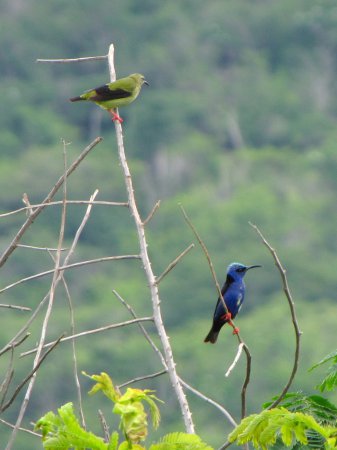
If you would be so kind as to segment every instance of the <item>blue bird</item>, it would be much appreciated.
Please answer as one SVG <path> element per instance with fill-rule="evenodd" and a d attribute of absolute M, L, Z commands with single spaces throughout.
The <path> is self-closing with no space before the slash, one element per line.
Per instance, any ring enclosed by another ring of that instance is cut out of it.
<path fill-rule="evenodd" d="M 226 280 L 222 288 L 221 292 L 227 307 L 228 312 L 227 314 L 222 301 L 220 297 L 218 299 L 213 318 L 212 328 L 204 340 L 204 342 L 216 343 L 220 330 L 225 323 L 229 323 L 234 329 L 233 334 L 237 334 L 239 330 L 232 324 L 231 319 L 234 319 L 240 310 L 241 307 L 244 300 L 245 292 L 245 284 L 243 279 L 247 271 L 253 268 L 262 267 L 259 265 L 246 266 L 242 264 L 233 262 L 227 267 L 227 275 Z"/>

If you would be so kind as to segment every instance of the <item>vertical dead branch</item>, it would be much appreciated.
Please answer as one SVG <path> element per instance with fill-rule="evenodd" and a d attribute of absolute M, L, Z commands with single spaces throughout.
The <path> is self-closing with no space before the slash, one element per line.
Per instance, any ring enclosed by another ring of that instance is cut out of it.
<path fill-rule="evenodd" d="M 252 227 L 260 237 L 263 243 L 269 250 L 274 260 L 276 266 L 280 274 L 282 282 L 284 292 L 287 299 L 291 314 L 291 316 L 295 334 L 295 350 L 293 367 L 288 381 L 284 387 L 280 395 L 268 408 L 269 409 L 276 407 L 282 400 L 288 391 L 291 385 L 296 374 L 298 368 L 300 349 L 300 340 L 302 332 L 300 331 L 296 315 L 295 307 L 290 290 L 287 279 L 286 275 L 286 271 L 282 265 L 280 260 L 275 250 L 271 246 L 265 238 L 262 233 L 256 225 L 249 223 Z"/>
<path fill-rule="evenodd" d="M 132 180 L 125 153 L 123 139 L 121 124 L 116 121 L 115 124 L 119 156 L 124 176 L 126 188 L 128 195 L 129 207 L 136 226 L 139 241 L 141 258 L 150 289 L 154 316 L 155 325 L 161 341 L 168 369 L 169 376 L 179 402 L 187 432 L 194 433 L 194 426 L 188 403 L 177 373 L 170 343 L 162 320 L 158 287 L 151 265 L 147 249 L 147 244 L 144 226 L 139 213 L 135 199 Z M 109 50 L 108 58 L 109 64 L 111 82 L 115 81 L 116 77 L 114 66 L 114 47 L 111 43 Z"/>

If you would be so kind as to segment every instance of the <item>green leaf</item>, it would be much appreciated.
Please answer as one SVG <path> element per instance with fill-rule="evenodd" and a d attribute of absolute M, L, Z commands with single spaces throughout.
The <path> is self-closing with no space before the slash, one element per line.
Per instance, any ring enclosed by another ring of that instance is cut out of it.
<path fill-rule="evenodd" d="M 212 448 L 203 442 L 200 437 L 194 434 L 190 434 L 177 432 L 175 433 L 171 433 L 163 437 L 159 443 L 151 445 L 150 450 L 213 450 Z"/>

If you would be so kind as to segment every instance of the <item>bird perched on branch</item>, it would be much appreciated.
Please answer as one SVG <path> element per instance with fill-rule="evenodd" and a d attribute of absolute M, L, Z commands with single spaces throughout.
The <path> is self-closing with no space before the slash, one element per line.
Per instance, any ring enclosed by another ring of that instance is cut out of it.
<path fill-rule="evenodd" d="M 210 331 L 204 340 L 204 342 L 216 343 L 220 330 L 225 323 L 229 323 L 233 328 L 233 334 L 237 334 L 240 330 L 235 327 L 231 320 L 238 314 L 244 300 L 245 292 L 245 284 L 243 279 L 247 271 L 253 268 L 262 267 L 259 265 L 246 266 L 239 263 L 233 263 L 228 266 L 226 280 L 221 291 L 227 310 L 225 308 L 222 299 L 218 298 L 213 318 L 213 323 Z"/>
<path fill-rule="evenodd" d="M 81 95 L 76 97 L 70 98 L 70 102 L 83 101 L 92 101 L 110 113 L 113 121 L 118 120 L 121 124 L 124 120 L 113 110 L 116 108 L 127 105 L 134 101 L 138 96 L 143 85 L 144 84 L 149 85 L 142 74 L 135 73 L 130 75 L 127 77 L 119 79 L 114 82 L 86 91 Z"/>

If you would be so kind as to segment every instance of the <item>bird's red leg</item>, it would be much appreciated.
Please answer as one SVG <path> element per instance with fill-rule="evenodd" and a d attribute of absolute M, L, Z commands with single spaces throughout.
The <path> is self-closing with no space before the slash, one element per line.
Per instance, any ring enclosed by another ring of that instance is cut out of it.
<path fill-rule="evenodd" d="M 221 320 L 224 320 L 231 321 L 232 316 L 230 312 L 228 310 L 228 312 L 220 317 Z"/>
<path fill-rule="evenodd" d="M 222 320 L 226 320 L 228 323 L 233 329 L 233 334 L 235 335 L 239 333 L 239 328 L 235 327 L 235 326 L 231 320 L 232 316 L 230 312 L 228 310 L 228 312 L 219 318 Z"/>
<path fill-rule="evenodd" d="M 111 110 L 108 110 L 112 118 L 112 121 L 116 121 L 116 120 L 120 123 L 124 122 L 123 121 L 123 120 L 117 113 L 112 110 L 114 109 L 109 109 Z"/>

